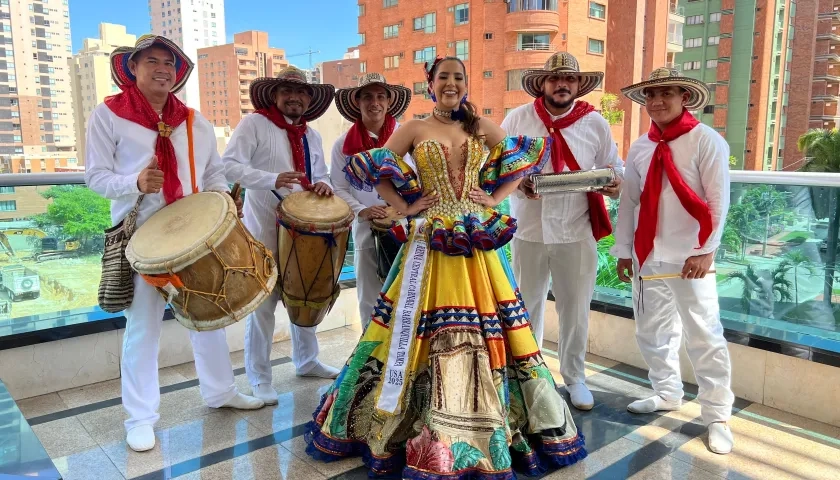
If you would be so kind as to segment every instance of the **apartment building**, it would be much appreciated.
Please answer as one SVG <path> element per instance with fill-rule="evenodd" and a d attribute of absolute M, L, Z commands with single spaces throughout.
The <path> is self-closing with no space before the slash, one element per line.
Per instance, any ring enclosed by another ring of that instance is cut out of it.
<path fill-rule="evenodd" d="M 193 75 L 198 84 L 202 101 L 199 109 L 206 118 L 217 127 L 228 126 L 233 130 L 244 116 L 254 111 L 249 95 L 249 85 L 255 78 L 276 76 L 279 70 L 289 65 L 284 50 L 270 47 L 268 33 L 257 31 L 248 31 L 235 34 L 233 43 L 198 49 L 196 69 Z"/>
<path fill-rule="evenodd" d="M 790 124 L 787 114 L 790 103 L 789 91 L 796 3 L 790 0 L 683 0 L 680 5 L 684 10 L 686 21 L 684 32 L 684 50 L 676 55 L 676 63 L 685 75 L 705 81 L 712 91 L 712 101 L 703 111 L 694 113 L 701 121 L 713 127 L 726 138 L 737 168 L 752 170 L 774 170 L 783 168 L 786 143 L 796 143 L 796 137 L 790 138 L 786 133 L 786 126 Z M 813 47 L 803 53 L 813 61 Z"/>
<path fill-rule="evenodd" d="M 149 0 L 150 30 L 156 34 L 166 36 L 174 41 L 184 50 L 185 54 L 195 62 L 198 54 L 198 49 L 220 45 L 226 42 L 225 25 L 224 0 Z M 189 106 L 195 108 L 201 108 L 199 81 L 196 76 L 192 76 L 178 95 Z"/>
<path fill-rule="evenodd" d="M 71 74 L 71 88 L 73 104 L 73 121 L 75 129 L 76 149 L 80 163 L 84 163 L 85 153 L 85 142 L 87 122 L 94 108 L 108 96 L 121 92 L 111 78 L 110 55 L 115 49 L 121 46 L 133 46 L 136 42 L 136 36 L 126 33 L 126 26 L 106 23 L 99 23 L 99 38 L 84 38 L 83 48 L 72 57 L 68 62 Z"/>
<path fill-rule="evenodd" d="M 604 86 L 588 95 L 585 100 L 597 106 L 605 90 L 617 94 L 620 87 L 633 83 L 666 61 L 669 1 L 665 0 L 603 0 L 570 2 L 558 0 L 465 1 L 461 3 L 439 0 L 416 2 L 405 0 L 359 0 L 360 72 L 375 71 L 383 73 L 390 81 L 413 89 L 414 96 L 404 118 L 422 118 L 432 111 L 432 102 L 427 96 L 423 65 L 437 56 L 451 55 L 462 59 L 466 65 L 470 100 L 479 107 L 479 114 L 500 123 L 509 110 L 534 100 L 521 89 L 521 74 L 527 69 L 540 68 L 553 53 L 567 50 L 579 60 L 581 70 L 605 71 L 608 79 Z M 612 129 L 622 151 L 637 135 L 647 129 L 639 108 L 633 108 L 629 102 L 621 102 L 626 111 L 624 125 Z M 611 47 L 620 43 L 621 55 L 613 55 Z M 624 16 L 626 11 L 632 12 L 629 20 Z"/>
<path fill-rule="evenodd" d="M 5 45 L 0 50 L 0 156 L 19 155 L 60 151 L 72 151 L 75 146 L 75 135 L 70 97 L 70 73 L 67 60 L 71 55 L 71 45 L 68 1 L 50 3 L 39 1 L 0 0 L 0 44 Z"/>
<path fill-rule="evenodd" d="M 336 89 L 353 87 L 358 86 L 360 75 L 361 60 L 357 58 L 346 59 L 324 62 L 319 65 L 321 73 L 321 83 L 334 85 Z"/>

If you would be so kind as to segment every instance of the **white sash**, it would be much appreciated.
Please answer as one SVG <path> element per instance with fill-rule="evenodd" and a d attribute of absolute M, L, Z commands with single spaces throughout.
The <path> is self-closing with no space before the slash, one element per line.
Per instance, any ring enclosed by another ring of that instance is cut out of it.
<path fill-rule="evenodd" d="M 391 337 L 388 359 L 383 372 L 381 389 L 377 405 L 378 409 L 393 414 L 400 413 L 402 395 L 405 383 L 405 371 L 408 365 L 412 346 L 415 339 L 417 321 L 421 313 L 420 305 L 429 249 L 424 230 L 425 220 L 417 217 L 414 221 L 415 230 L 412 241 L 405 253 L 399 297 L 390 321 Z"/>

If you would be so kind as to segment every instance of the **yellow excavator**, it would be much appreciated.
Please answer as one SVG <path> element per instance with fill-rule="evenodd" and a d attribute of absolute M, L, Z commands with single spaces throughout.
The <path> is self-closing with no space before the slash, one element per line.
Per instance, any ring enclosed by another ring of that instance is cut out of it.
<path fill-rule="evenodd" d="M 13 228 L 9 229 L 0 229 L 0 244 L 4 248 L 11 259 L 18 259 L 9 239 L 10 236 L 33 236 L 40 239 L 39 245 L 34 253 L 26 258 L 33 259 L 38 262 L 62 258 L 78 257 L 81 244 L 78 240 L 71 238 L 61 241 L 54 237 L 50 237 L 46 233 L 39 229 L 31 228 Z"/>

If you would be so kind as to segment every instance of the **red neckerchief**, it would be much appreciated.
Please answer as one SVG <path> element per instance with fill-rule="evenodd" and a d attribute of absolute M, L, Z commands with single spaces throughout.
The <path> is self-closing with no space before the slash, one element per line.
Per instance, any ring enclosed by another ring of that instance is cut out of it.
<path fill-rule="evenodd" d="M 261 114 L 271 121 L 276 126 L 286 131 L 291 147 L 293 164 L 296 172 L 307 173 L 306 168 L 305 153 L 303 139 L 307 129 L 307 124 L 305 120 L 296 125 L 287 122 L 284 115 L 280 112 L 276 105 L 272 105 L 266 109 L 257 109 L 255 113 Z M 301 186 L 305 189 L 311 189 L 311 179 L 307 176 L 301 179 Z"/>
<path fill-rule="evenodd" d="M 594 107 L 586 102 L 577 101 L 571 111 L 566 115 L 556 120 L 552 120 L 550 115 L 545 106 L 543 96 L 534 100 L 534 107 L 538 116 L 548 130 L 552 139 L 551 157 L 554 173 L 561 173 L 566 164 L 571 171 L 580 171 L 581 169 L 563 136 L 561 130 L 570 126 L 591 112 L 595 111 Z M 587 192 L 587 199 L 589 207 L 590 221 L 593 235 L 596 241 L 607 236 L 613 231 L 603 196 L 596 192 Z"/>
<path fill-rule="evenodd" d="M 683 208 L 700 224 L 698 239 L 700 248 L 705 244 L 712 232 L 712 223 L 711 212 L 707 204 L 685 183 L 674 162 L 671 149 L 668 143 L 689 132 L 700 123 L 685 108 L 682 114 L 665 128 L 664 132 L 652 121 L 648 136 L 649 140 L 657 143 L 647 174 L 644 189 L 641 194 L 639 220 L 634 239 L 634 245 L 640 269 L 653 248 L 657 228 L 659 203 L 663 180 L 663 173 L 666 175 Z"/>
<path fill-rule="evenodd" d="M 105 103 L 112 112 L 119 117 L 159 133 L 156 141 L 155 152 L 158 162 L 158 166 L 164 175 L 163 192 L 165 202 L 169 204 L 183 197 L 183 191 L 178 172 L 177 157 L 170 136 L 173 130 L 187 119 L 190 109 L 173 94 L 169 93 L 161 117 L 156 113 L 149 102 L 134 83 L 119 86 L 123 92 L 106 98 Z"/>
<path fill-rule="evenodd" d="M 342 149 L 344 155 L 350 156 L 379 147 L 382 147 L 387 141 L 395 130 L 396 124 L 395 118 L 388 114 L 386 114 L 385 120 L 380 134 L 377 139 L 372 138 L 361 120 L 357 120 L 347 133 Z"/>

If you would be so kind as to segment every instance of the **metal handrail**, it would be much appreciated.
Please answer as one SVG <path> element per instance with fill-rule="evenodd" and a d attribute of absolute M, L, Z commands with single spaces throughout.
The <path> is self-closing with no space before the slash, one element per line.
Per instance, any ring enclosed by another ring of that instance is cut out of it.
<path fill-rule="evenodd" d="M 9 186 L 15 187 L 28 186 L 71 185 L 81 185 L 85 184 L 85 173 L 66 172 L 68 173 L 35 173 L 13 174 L 0 174 L 0 186 L 4 187 Z"/>

